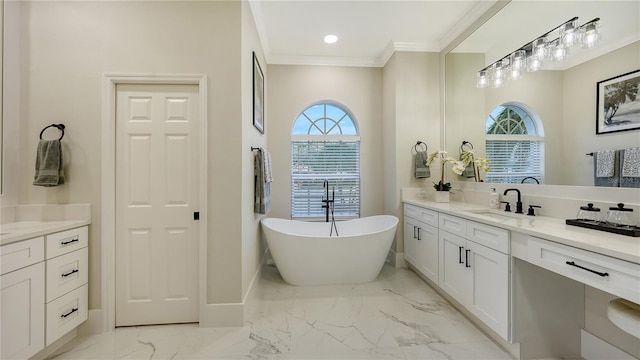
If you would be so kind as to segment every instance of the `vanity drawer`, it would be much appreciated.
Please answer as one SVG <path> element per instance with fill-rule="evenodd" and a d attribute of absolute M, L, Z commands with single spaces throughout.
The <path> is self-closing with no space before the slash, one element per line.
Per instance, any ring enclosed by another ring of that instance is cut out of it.
<path fill-rule="evenodd" d="M 88 247 L 46 261 L 46 301 L 49 302 L 72 290 L 88 282 Z"/>
<path fill-rule="evenodd" d="M 46 236 L 46 258 L 50 259 L 57 256 L 68 253 L 87 246 L 88 242 L 88 227 L 84 227 L 73 229 L 49 235 Z"/>
<path fill-rule="evenodd" d="M 528 261 L 534 264 L 585 284 L 640 304 L 640 265 L 611 257 L 533 237 L 528 237 L 527 253 Z"/>
<path fill-rule="evenodd" d="M 509 237 L 509 231 L 507 230 L 471 221 L 467 221 L 467 239 L 506 254 L 510 254 Z"/>
<path fill-rule="evenodd" d="M 444 230 L 450 233 L 466 238 L 467 228 L 467 221 L 461 218 L 445 214 L 439 214 L 439 229 Z"/>
<path fill-rule="evenodd" d="M 0 272 L 3 274 L 31 265 L 40 262 L 44 260 L 44 237 L 40 237 L 0 246 Z"/>
<path fill-rule="evenodd" d="M 438 227 L 438 212 L 431 210 L 408 204 L 404 204 L 404 215 L 411 218 L 418 220 L 426 224 L 436 227 Z"/>
<path fill-rule="evenodd" d="M 88 315 L 88 285 L 86 284 L 60 297 L 53 301 L 46 304 L 46 345 L 49 345 L 76 327 L 87 319 Z"/>

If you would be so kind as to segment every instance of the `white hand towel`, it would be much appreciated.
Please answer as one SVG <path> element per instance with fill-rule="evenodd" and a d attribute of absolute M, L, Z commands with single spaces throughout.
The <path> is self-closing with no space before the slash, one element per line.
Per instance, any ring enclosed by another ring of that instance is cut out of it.
<path fill-rule="evenodd" d="M 625 149 L 623 159 L 623 164 L 621 172 L 621 176 L 626 177 L 640 177 L 640 147 L 631 148 Z"/>
<path fill-rule="evenodd" d="M 614 177 L 614 170 L 615 158 L 616 150 L 605 150 L 603 151 L 598 151 L 596 158 L 596 177 Z"/>

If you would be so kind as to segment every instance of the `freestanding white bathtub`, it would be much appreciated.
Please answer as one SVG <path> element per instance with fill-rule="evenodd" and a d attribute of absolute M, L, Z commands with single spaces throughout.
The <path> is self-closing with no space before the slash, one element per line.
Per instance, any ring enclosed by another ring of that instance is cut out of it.
<path fill-rule="evenodd" d="M 383 266 L 395 235 L 398 220 L 395 216 L 380 215 L 357 219 L 336 222 L 339 235 L 330 237 L 331 222 L 310 222 L 273 218 L 265 218 L 261 222 L 271 254 L 280 273 L 287 283 L 298 286 L 319 285 L 354 284 L 371 282 L 376 279 Z"/>

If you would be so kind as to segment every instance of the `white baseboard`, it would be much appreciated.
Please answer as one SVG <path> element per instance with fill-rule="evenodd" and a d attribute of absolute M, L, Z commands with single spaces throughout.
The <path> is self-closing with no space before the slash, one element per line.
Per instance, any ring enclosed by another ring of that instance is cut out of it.
<path fill-rule="evenodd" d="M 581 356 L 586 360 L 601 360 L 605 359 L 616 360 L 636 360 L 636 358 L 619 349 L 584 330 L 581 330 Z"/>
<path fill-rule="evenodd" d="M 404 259 L 404 254 L 402 253 L 396 253 L 394 249 L 390 249 L 387 255 L 386 262 L 389 263 L 396 268 L 405 268 L 408 266 L 407 265 Z"/>
<path fill-rule="evenodd" d="M 78 335 L 82 335 L 99 334 L 107 331 L 104 327 L 103 320 L 103 316 L 102 309 L 88 310 L 88 319 L 84 322 L 78 327 Z"/>
<path fill-rule="evenodd" d="M 205 328 L 228 327 L 240 327 L 244 325 L 244 303 L 227 303 L 225 304 L 205 304 L 201 310 L 199 326 Z"/>

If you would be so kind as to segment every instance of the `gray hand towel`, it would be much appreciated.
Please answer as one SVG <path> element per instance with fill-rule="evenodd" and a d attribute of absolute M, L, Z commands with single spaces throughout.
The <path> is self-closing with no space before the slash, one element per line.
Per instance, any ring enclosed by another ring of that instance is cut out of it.
<path fill-rule="evenodd" d="M 633 175 L 638 173 L 633 171 L 634 166 L 638 166 L 638 162 L 635 162 L 635 165 L 631 164 L 627 164 L 627 162 L 633 162 L 639 160 L 635 156 L 637 155 L 628 155 L 627 152 L 634 150 L 632 148 L 630 149 L 620 150 L 620 156 L 619 154 L 621 165 L 619 166 L 623 169 L 627 168 L 627 174 L 630 174 L 631 176 L 626 175 L 623 171 L 619 177 L 619 186 L 627 188 L 640 188 L 640 177 L 634 176 Z"/>
<path fill-rule="evenodd" d="M 40 139 L 38 144 L 35 168 L 36 172 L 35 173 L 33 185 L 40 186 L 57 186 L 64 183 L 62 148 L 60 140 L 44 140 Z"/>
<path fill-rule="evenodd" d="M 265 214 L 270 210 L 270 182 L 265 182 L 265 159 L 264 161 L 265 153 L 261 148 L 255 155 L 254 160 L 254 213 Z"/>
<path fill-rule="evenodd" d="M 415 158 L 415 179 L 430 178 L 430 168 L 426 164 L 428 157 L 427 151 L 417 151 Z"/>
<path fill-rule="evenodd" d="M 606 150 L 604 151 L 599 151 L 595 154 L 596 172 L 596 177 L 601 178 L 606 178 L 613 177 L 615 173 L 614 170 L 614 166 L 616 159 L 616 150 Z"/>
<path fill-rule="evenodd" d="M 623 164 L 621 174 L 622 177 L 640 177 L 640 147 L 636 147 L 634 148 L 629 148 L 624 150 L 623 160 Z"/>
<path fill-rule="evenodd" d="M 599 152 L 594 153 L 594 186 L 611 187 L 620 187 L 620 180 L 619 171 L 620 165 L 618 152 L 614 150 L 613 173 L 611 177 L 597 177 L 598 169 L 598 162 Z"/>

